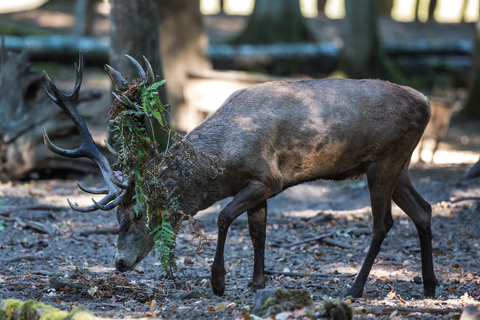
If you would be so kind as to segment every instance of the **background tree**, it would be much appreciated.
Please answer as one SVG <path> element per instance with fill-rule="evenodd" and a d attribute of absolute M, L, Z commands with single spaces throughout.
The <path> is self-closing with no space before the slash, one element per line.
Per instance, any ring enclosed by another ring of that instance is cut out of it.
<path fill-rule="evenodd" d="M 300 7 L 299 0 L 256 0 L 253 12 L 248 19 L 247 26 L 232 42 L 239 44 L 259 44 L 285 42 L 306 42 L 315 40 L 307 26 L 306 21 L 301 12 Z"/>
<path fill-rule="evenodd" d="M 73 35 L 78 36 L 91 35 L 93 31 L 94 20 L 95 16 L 95 6 L 97 1 L 93 0 L 76 0 L 75 7 L 75 21 L 73 29 Z"/>
<path fill-rule="evenodd" d="M 325 15 L 325 8 L 327 0 L 317 0 L 317 6 L 318 14 L 321 15 Z"/>
<path fill-rule="evenodd" d="M 346 13 L 344 21 L 343 30 L 344 48 L 342 58 L 343 67 L 349 77 L 358 79 L 363 78 L 378 78 L 395 82 L 403 82 L 402 77 L 387 58 L 380 45 L 377 23 L 378 0 L 345 0 L 345 9 Z"/>
<path fill-rule="evenodd" d="M 464 20 L 466 16 L 468 8 L 469 0 L 463 0 L 463 2 L 461 12 L 461 19 L 463 19 Z"/>
<path fill-rule="evenodd" d="M 111 0 L 110 27 L 110 37 L 109 64 L 115 69 L 129 76 L 129 80 L 138 77 L 138 73 L 132 64 L 125 57 L 126 54 L 130 55 L 143 65 L 143 56 L 147 57 L 156 75 L 163 78 L 161 61 L 160 59 L 158 21 L 157 5 L 155 0 Z M 165 92 L 161 91 L 162 101 L 165 101 Z"/>
<path fill-rule="evenodd" d="M 434 16 L 435 11 L 437 4 L 437 0 L 430 0 L 428 14 L 428 22 L 432 22 L 435 21 Z M 418 11 L 417 14 L 418 16 Z M 465 2 L 467 2 L 466 0 Z"/>
<path fill-rule="evenodd" d="M 383 0 L 379 2 L 379 13 L 384 15 L 391 16 L 392 8 L 393 10 L 394 0 Z"/>
<path fill-rule="evenodd" d="M 468 96 L 464 108 L 459 113 L 456 118 L 463 121 L 468 120 L 480 121 L 480 90 L 477 89 L 480 88 L 480 20 L 476 22 L 475 40 L 474 38 L 475 48 L 473 54 L 473 61 L 470 76 L 468 91 Z M 467 179 L 480 177 L 480 160 L 467 172 L 463 178 Z"/>
<path fill-rule="evenodd" d="M 415 16 L 415 21 L 419 21 L 418 13 L 419 11 L 421 0 L 417 0 L 416 2 L 414 14 Z"/>
<path fill-rule="evenodd" d="M 225 4 L 226 0 L 219 0 L 220 12 L 221 13 L 225 13 Z"/>
<path fill-rule="evenodd" d="M 470 76 L 469 82 L 468 97 L 465 104 L 464 108 L 460 112 L 457 117 L 461 119 L 480 120 L 480 90 L 477 89 L 480 88 L 480 21 L 476 21 L 475 43 L 475 48 L 473 54 L 473 61 Z"/>
<path fill-rule="evenodd" d="M 164 74 L 167 80 L 166 87 L 168 99 L 168 103 L 172 105 L 171 114 L 171 123 L 172 127 L 185 131 L 190 125 L 184 122 L 188 117 L 181 116 L 188 112 L 184 96 L 184 87 L 188 77 L 188 72 L 195 71 L 212 69 L 212 64 L 207 56 L 208 40 L 203 26 L 199 0 L 162 0 L 158 2 L 158 10 L 160 21 L 161 51 Z"/>
<path fill-rule="evenodd" d="M 160 57 L 160 51 L 157 4 L 155 0 L 111 0 L 110 27 L 110 37 L 109 64 L 118 71 L 121 72 L 131 80 L 138 77 L 138 72 L 132 64 L 124 55 L 128 54 L 143 65 L 143 55 L 148 59 L 153 69 L 156 76 L 163 79 L 162 65 Z M 153 122 L 153 131 L 160 144 L 166 143 L 159 126 L 156 122 Z M 160 85 L 159 90 L 160 98 L 163 103 L 167 101 L 164 87 Z M 147 127 L 151 130 L 149 126 L 150 121 L 147 121 Z"/>

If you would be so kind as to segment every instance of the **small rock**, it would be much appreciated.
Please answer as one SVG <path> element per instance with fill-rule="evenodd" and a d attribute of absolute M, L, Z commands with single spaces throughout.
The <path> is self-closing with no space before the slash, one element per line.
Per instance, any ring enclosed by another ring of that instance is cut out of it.
<path fill-rule="evenodd" d="M 278 314 L 285 311 L 292 311 L 296 309 L 300 309 L 306 307 L 313 307 L 313 303 L 310 294 L 307 290 L 290 290 L 278 288 L 273 288 L 267 289 L 258 290 L 256 293 L 255 303 L 250 313 L 265 318 L 271 315 Z"/>
<path fill-rule="evenodd" d="M 413 281 L 417 284 L 422 284 L 422 280 L 421 277 L 417 276 L 416 275 L 413 279 Z"/>
<path fill-rule="evenodd" d="M 460 320 L 480 320 L 480 306 L 469 306 L 465 307 L 462 313 Z"/>

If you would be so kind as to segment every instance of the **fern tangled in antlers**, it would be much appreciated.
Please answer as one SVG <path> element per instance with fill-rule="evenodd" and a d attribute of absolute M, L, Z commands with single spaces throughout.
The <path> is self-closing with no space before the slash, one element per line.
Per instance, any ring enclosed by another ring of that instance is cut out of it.
<path fill-rule="evenodd" d="M 156 252 L 160 257 L 161 265 L 168 274 L 172 274 L 176 270 L 175 257 L 176 236 L 181 230 L 181 222 L 186 218 L 193 221 L 189 222 L 189 229 L 193 236 L 198 242 L 196 250 L 199 254 L 203 253 L 209 243 L 202 230 L 198 226 L 202 223 L 178 212 L 178 193 L 182 190 L 170 190 L 158 176 L 159 170 L 166 152 L 161 152 L 159 144 L 155 139 L 155 133 L 150 139 L 145 123 L 145 117 L 150 122 L 150 126 L 153 130 L 152 119 L 156 120 L 168 136 L 167 142 L 172 134 L 178 140 L 179 136 L 168 128 L 166 117 L 169 105 L 163 105 L 159 98 L 157 89 L 164 84 L 165 80 L 149 85 L 140 78 L 127 85 L 123 93 L 118 94 L 110 108 L 108 126 L 113 135 L 114 147 L 118 154 L 117 164 L 122 168 L 121 181 L 135 181 L 136 192 L 134 198 L 136 202 L 134 208 L 137 214 L 142 207 L 146 209 L 152 234 L 154 238 Z"/>

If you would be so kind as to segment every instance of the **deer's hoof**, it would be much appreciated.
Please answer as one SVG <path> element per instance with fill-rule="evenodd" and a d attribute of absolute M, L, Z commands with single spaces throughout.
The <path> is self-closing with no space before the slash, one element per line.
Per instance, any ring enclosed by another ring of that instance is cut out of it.
<path fill-rule="evenodd" d="M 252 282 L 252 284 L 250 288 L 250 292 L 254 292 L 255 293 L 256 291 L 261 289 L 265 289 L 265 282 Z"/>
<path fill-rule="evenodd" d="M 433 289 L 424 289 L 424 297 L 427 298 L 435 298 L 435 289 L 431 290 Z"/>
<path fill-rule="evenodd" d="M 217 286 L 215 286 L 212 282 L 212 288 L 215 295 L 219 296 L 223 296 L 225 289 L 225 284 L 224 284 Z"/>
<path fill-rule="evenodd" d="M 217 296 L 221 296 L 224 294 L 225 288 L 225 276 L 226 272 L 224 268 L 223 267 L 219 268 L 217 268 L 212 265 L 211 282 L 213 291 Z"/>
<path fill-rule="evenodd" d="M 355 287 L 353 287 L 347 292 L 346 296 L 352 296 L 354 298 L 361 298 L 363 294 L 363 290 L 360 290 Z"/>

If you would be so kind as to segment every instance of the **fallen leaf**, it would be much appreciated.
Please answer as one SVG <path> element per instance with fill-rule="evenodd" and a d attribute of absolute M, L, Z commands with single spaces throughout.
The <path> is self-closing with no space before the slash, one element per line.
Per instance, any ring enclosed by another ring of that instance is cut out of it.
<path fill-rule="evenodd" d="M 451 268 L 459 268 L 459 265 L 457 264 L 451 264 Z"/>
<path fill-rule="evenodd" d="M 453 288 L 448 288 L 446 289 L 452 293 L 452 294 L 456 294 L 458 292 Z"/>
<path fill-rule="evenodd" d="M 155 310 L 156 306 L 156 301 L 154 298 L 151 302 L 150 307 L 150 311 L 153 312 Z"/>
<path fill-rule="evenodd" d="M 215 311 L 215 307 L 213 306 L 207 306 L 207 311 Z"/>
<path fill-rule="evenodd" d="M 88 288 L 88 293 L 92 296 L 94 296 L 98 289 L 98 287 L 96 286 L 94 287 L 93 287 L 89 289 Z"/>

